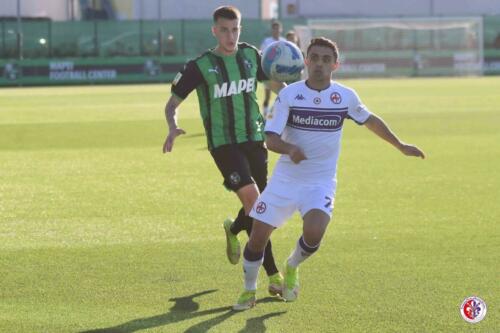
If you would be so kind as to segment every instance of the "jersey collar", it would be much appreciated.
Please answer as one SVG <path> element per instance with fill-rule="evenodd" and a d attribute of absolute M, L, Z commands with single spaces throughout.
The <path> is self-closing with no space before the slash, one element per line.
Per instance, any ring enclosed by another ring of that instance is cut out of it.
<path fill-rule="evenodd" d="M 307 80 L 304 81 L 304 82 L 308 89 L 313 90 L 319 93 L 321 93 L 321 91 L 328 90 L 332 85 L 332 81 L 330 81 L 329 85 L 325 88 L 320 90 L 313 88 L 307 83 Z"/>

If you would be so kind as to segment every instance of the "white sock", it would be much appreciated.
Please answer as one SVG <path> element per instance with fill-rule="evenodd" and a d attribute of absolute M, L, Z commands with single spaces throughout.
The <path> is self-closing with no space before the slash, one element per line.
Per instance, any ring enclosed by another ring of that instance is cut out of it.
<path fill-rule="evenodd" d="M 263 256 L 260 260 L 254 261 L 249 261 L 244 258 L 243 259 L 243 266 L 245 285 L 245 289 L 247 290 L 251 290 L 255 291 L 257 288 L 257 283 L 258 273 L 261 266 L 263 262 Z"/>
<path fill-rule="evenodd" d="M 296 246 L 294 250 L 288 258 L 288 265 L 294 268 L 295 268 L 301 263 L 311 256 L 319 247 L 319 243 L 316 247 L 312 247 L 306 244 L 302 237 L 301 238 L 296 244 Z M 304 244 L 306 248 L 307 246 L 308 250 L 308 251 L 301 246 L 301 240 Z"/>

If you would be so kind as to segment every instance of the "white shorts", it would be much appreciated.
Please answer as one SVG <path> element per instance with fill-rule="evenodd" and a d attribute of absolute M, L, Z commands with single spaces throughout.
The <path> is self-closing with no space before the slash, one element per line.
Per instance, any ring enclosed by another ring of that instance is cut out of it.
<path fill-rule="evenodd" d="M 285 223 L 293 214 L 297 209 L 302 217 L 308 212 L 313 209 L 318 209 L 324 212 L 331 217 L 333 212 L 335 189 L 335 184 L 316 185 L 300 184 L 275 178 L 271 178 L 269 183 L 256 201 L 249 215 L 255 219 L 275 227 L 279 227 Z"/>

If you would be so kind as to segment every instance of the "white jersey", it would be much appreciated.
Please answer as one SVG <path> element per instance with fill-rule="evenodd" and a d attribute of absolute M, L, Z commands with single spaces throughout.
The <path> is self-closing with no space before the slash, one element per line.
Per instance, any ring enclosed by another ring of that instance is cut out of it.
<path fill-rule="evenodd" d="M 261 51 L 265 51 L 263 50 L 272 43 L 278 41 L 286 41 L 286 39 L 282 37 L 278 37 L 280 38 L 277 40 L 272 37 L 268 37 L 263 40 L 263 41 L 260 48 Z"/>
<path fill-rule="evenodd" d="M 359 124 L 363 124 L 371 114 L 362 102 L 354 90 L 336 82 L 332 81 L 329 87 L 321 91 L 315 90 L 307 86 L 306 81 L 299 81 L 288 86 L 281 90 L 268 117 L 265 127 L 265 132 L 272 132 L 280 135 L 284 141 L 299 146 L 304 152 L 307 159 L 302 161 L 298 164 L 293 163 L 288 155 L 281 155 L 274 169 L 272 178 L 278 177 L 287 181 L 309 184 L 319 184 L 336 187 L 336 170 L 343 124 L 345 118 L 351 119 Z"/>

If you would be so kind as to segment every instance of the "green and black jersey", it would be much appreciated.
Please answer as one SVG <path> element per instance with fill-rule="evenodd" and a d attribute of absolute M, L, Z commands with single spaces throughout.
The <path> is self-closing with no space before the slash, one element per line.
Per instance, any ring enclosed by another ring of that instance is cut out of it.
<path fill-rule="evenodd" d="M 172 94 L 184 100 L 192 90 L 196 89 L 208 144 L 210 150 L 223 145 L 241 143 L 251 141 L 264 141 L 263 129 L 264 121 L 260 113 L 256 95 L 257 81 L 263 81 L 268 79 L 262 70 L 260 52 L 254 47 L 245 43 L 239 43 L 236 54 L 228 56 L 216 54 L 213 50 L 209 50 L 197 58 L 186 63 L 184 69 L 179 72 L 172 83 Z"/>

